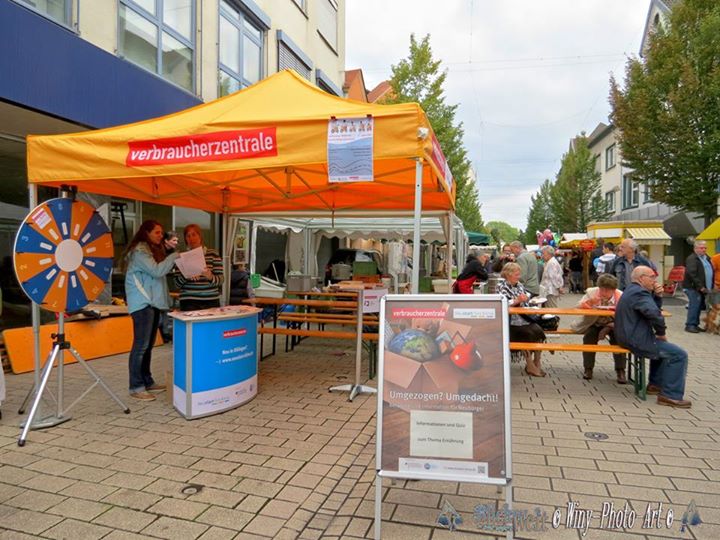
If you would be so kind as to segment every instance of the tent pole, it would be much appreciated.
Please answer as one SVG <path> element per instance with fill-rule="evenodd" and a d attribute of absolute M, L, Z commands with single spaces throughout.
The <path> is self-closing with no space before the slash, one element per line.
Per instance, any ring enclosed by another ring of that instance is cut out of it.
<path fill-rule="evenodd" d="M 225 212 L 222 215 L 223 240 L 222 253 L 223 266 L 222 305 L 229 305 L 230 283 L 230 276 L 232 269 L 232 259 L 234 252 L 234 243 L 238 221 L 236 218 Z"/>
<path fill-rule="evenodd" d="M 418 294 L 419 290 L 420 254 L 421 220 L 422 198 L 422 180 L 423 166 L 421 158 L 416 158 L 415 191 L 414 220 L 413 249 L 413 261 L 411 290 L 412 294 Z"/>
<path fill-rule="evenodd" d="M 453 212 L 448 212 L 447 220 L 448 220 L 447 234 L 446 238 L 447 244 L 446 267 L 448 284 L 450 287 L 453 281 L 452 275 L 453 263 L 453 249 L 455 230 L 455 216 Z"/>

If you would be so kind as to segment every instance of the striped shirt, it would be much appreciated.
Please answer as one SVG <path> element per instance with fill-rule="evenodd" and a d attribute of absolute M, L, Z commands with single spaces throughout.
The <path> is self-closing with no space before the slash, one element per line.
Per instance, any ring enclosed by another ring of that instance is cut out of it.
<path fill-rule="evenodd" d="M 202 275 L 195 281 L 187 279 L 180 273 L 176 272 L 173 277 L 176 285 L 179 290 L 179 298 L 181 302 L 186 300 L 201 301 L 211 301 L 220 299 L 220 293 L 223 282 L 223 261 L 219 254 L 214 250 L 203 246 L 204 255 L 207 268 L 212 272 L 212 280 Z"/>
<path fill-rule="evenodd" d="M 511 285 L 509 282 L 505 281 L 497 287 L 497 293 L 506 297 L 509 304 L 516 300 L 520 295 L 524 294 L 529 296 L 523 284 L 518 281 L 515 285 Z M 510 317 L 510 324 L 514 326 L 524 326 L 530 324 L 527 320 L 516 314 L 512 314 Z M 514 307 L 528 307 L 527 301 L 519 304 Z"/>

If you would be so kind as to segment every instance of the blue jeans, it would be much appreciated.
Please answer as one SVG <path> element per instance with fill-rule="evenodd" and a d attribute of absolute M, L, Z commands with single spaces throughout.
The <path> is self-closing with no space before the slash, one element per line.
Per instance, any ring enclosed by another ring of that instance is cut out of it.
<path fill-rule="evenodd" d="M 702 304 L 704 294 L 694 289 L 684 289 L 684 291 L 687 296 L 689 301 L 686 322 L 686 327 L 698 327 L 700 322 L 699 320 Z"/>
<path fill-rule="evenodd" d="M 129 358 L 129 393 L 143 392 L 154 384 L 150 369 L 152 350 L 160 320 L 160 309 L 149 306 L 131 314 L 133 322 L 133 342 Z"/>
<path fill-rule="evenodd" d="M 659 359 L 650 359 L 650 371 L 648 381 L 651 384 L 661 388 L 661 394 L 668 398 L 678 400 L 682 399 L 684 395 L 688 356 L 685 350 L 674 344 L 664 341 L 657 340 L 657 344 L 659 352 Z"/>

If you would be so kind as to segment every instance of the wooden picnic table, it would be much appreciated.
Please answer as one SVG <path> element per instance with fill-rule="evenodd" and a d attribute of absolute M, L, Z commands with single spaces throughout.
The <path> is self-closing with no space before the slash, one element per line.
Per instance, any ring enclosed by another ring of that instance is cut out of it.
<path fill-rule="evenodd" d="M 273 307 L 273 320 L 272 329 L 264 327 L 264 321 L 261 322 L 261 327 L 259 331 L 261 338 L 261 360 L 276 353 L 276 339 L 277 335 L 296 335 L 300 336 L 304 335 L 309 336 L 300 332 L 299 329 L 277 329 L 278 313 L 278 306 L 285 305 L 290 305 L 309 308 L 325 308 L 343 311 L 357 311 L 358 307 L 357 297 L 354 301 L 346 300 L 324 300 L 301 298 L 284 298 L 262 297 L 243 299 L 243 304 L 248 304 Z M 264 334 L 272 334 L 272 351 L 269 355 L 262 356 L 264 341 Z M 346 337 L 340 336 L 328 335 L 327 337 Z"/>
<path fill-rule="evenodd" d="M 509 307 L 509 313 L 511 314 L 546 315 L 544 314 L 555 315 L 596 316 L 605 317 L 614 317 L 614 310 L 606 309 L 563 308 L 546 308 L 516 307 Z"/>
<path fill-rule="evenodd" d="M 535 351 L 596 352 L 629 354 L 628 369 L 628 380 L 633 383 L 635 394 L 643 400 L 646 400 L 646 383 L 647 379 L 644 358 L 634 354 L 629 350 L 619 345 L 603 344 L 539 343 L 528 343 L 510 342 L 510 349 L 517 351 Z M 551 308 L 509 307 L 509 314 L 552 315 L 615 317 L 615 309 Z M 555 331 L 547 331 L 551 333 L 566 335 L 575 333 L 567 329 L 559 329 Z M 671 316 L 670 312 L 663 311 L 663 316 L 667 317 Z M 633 378 L 633 369 L 635 373 Z"/>
<path fill-rule="evenodd" d="M 543 315 L 547 314 L 552 315 L 593 316 L 606 317 L 614 317 L 615 313 L 615 309 L 604 309 L 594 308 L 590 309 L 582 308 L 557 308 L 535 307 L 509 307 L 509 314 L 518 314 Z M 664 311 L 662 313 L 664 317 L 670 317 L 671 313 Z"/>
<path fill-rule="evenodd" d="M 295 298 L 283 298 L 261 297 L 244 299 L 242 303 L 249 304 L 266 305 L 270 306 L 289 305 L 312 307 L 323 307 L 334 308 L 357 309 L 357 301 L 339 300 L 319 300 Z"/>
<path fill-rule="evenodd" d="M 347 291 L 329 292 L 331 291 L 286 291 L 286 296 L 302 296 L 309 297 L 307 296 L 322 297 L 354 298 L 358 297 L 357 296 L 357 292 Z"/>

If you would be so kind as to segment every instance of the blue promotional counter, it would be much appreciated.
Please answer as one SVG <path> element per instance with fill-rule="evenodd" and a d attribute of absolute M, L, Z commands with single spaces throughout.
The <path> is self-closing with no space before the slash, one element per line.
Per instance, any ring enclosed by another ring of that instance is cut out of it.
<path fill-rule="evenodd" d="M 262 310 L 249 306 L 228 306 L 198 311 L 169 313 L 173 320 L 173 405 L 187 420 L 218 413 L 240 406 L 255 397 L 257 393 L 257 372 L 258 362 L 257 339 L 257 314 Z"/>

